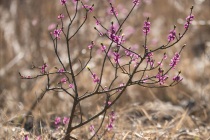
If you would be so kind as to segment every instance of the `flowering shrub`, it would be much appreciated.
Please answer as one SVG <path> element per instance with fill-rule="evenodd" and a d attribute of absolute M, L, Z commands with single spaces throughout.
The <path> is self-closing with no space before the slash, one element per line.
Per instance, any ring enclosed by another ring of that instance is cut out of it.
<path fill-rule="evenodd" d="M 123 19 L 119 17 L 120 13 L 114 5 L 110 1 L 110 9 L 108 13 L 115 18 L 116 22 L 113 22 L 107 27 L 94 16 L 96 23 L 95 31 L 99 33 L 99 37 L 103 38 L 109 41 L 109 45 L 105 45 L 100 42 L 101 56 L 103 58 L 100 65 L 98 65 L 99 73 L 97 73 L 88 66 L 92 59 L 96 55 L 93 51 L 98 43 L 91 41 L 91 45 L 86 45 L 90 53 L 88 61 L 80 61 L 81 66 L 80 70 L 73 70 L 72 54 L 75 52 L 70 44 L 72 40 L 84 25 L 87 20 L 90 13 L 94 11 L 94 4 L 91 6 L 84 4 L 83 1 L 75 0 L 67 6 L 69 1 L 65 0 L 60 0 L 60 2 L 65 8 L 69 22 L 67 26 L 64 26 L 63 19 L 65 18 L 63 14 L 59 14 L 57 18 L 60 20 L 61 28 L 59 24 L 50 34 L 54 47 L 54 51 L 60 65 L 55 71 L 47 71 L 48 64 L 44 64 L 41 67 L 33 66 L 33 68 L 40 69 L 40 74 L 33 76 L 24 76 L 20 73 L 21 79 L 34 79 L 40 77 L 46 77 L 47 81 L 47 85 L 44 94 L 39 99 L 40 101 L 48 91 L 59 91 L 68 94 L 73 100 L 73 104 L 68 118 L 63 118 L 57 117 L 54 122 L 56 126 L 60 125 L 63 121 L 63 124 L 68 124 L 64 138 L 65 140 L 74 139 L 78 139 L 71 135 L 74 130 L 89 124 L 89 128 L 91 135 L 91 139 L 96 136 L 100 139 L 104 133 L 100 136 L 98 134 L 103 125 L 108 109 L 110 109 L 123 94 L 126 88 L 133 85 L 136 85 L 149 88 L 168 87 L 178 84 L 182 79 L 180 75 L 180 72 L 172 78 L 169 76 L 169 72 L 175 68 L 180 60 L 181 53 L 185 45 L 181 47 L 179 52 L 176 52 L 169 65 L 168 68 L 164 68 L 164 61 L 167 60 L 167 54 L 164 52 L 162 59 L 156 63 L 155 54 L 156 53 L 161 50 L 165 50 L 172 47 L 182 39 L 186 33 L 194 17 L 192 14 L 192 7 L 189 15 L 186 20 L 182 33 L 177 34 L 176 27 L 169 32 L 167 44 L 149 50 L 148 41 L 148 35 L 152 30 L 149 18 L 146 19 L 142 28 L 142 32 L 144 37 L 144 44 L 142 44 L 143 51 L 140 55 L 136 50 L 125 45 L 126 39 L 126 32 L 122 35 L 123 26 L 134 10 L 134 8 L 140 5 L 140 0 L 133 0 L 132 6 L 127 14 Z M 81 105 L 81 102 L 85 102 L 85 99 L 93 97 L 95 95 L 105 96 L 104 103 L 101 110 L 87 119 L 84 118 Z M 95 86 L 94 90 L 90 91 L 88 88 L 85 93 L 79 93 L 80 84 L 85 84 L 78 81 L 78 75 L 86 71 L 89 71 L 91 80 L 86 83 Z M 58 53 L 58 42 L 61 38 L 65 40 L 68 59 L 68 67 L 65 67 L 64 63 Z M 79 9 L 84 11 L 85 15 L 82 22 L 75 31 L 70 30 L 77 18 L 77 14 Z M 115 112 L 111 111 L 110 115 L 108 115 L 107 125 L 105 132 L 113 129 L 116 118 Z M 105 77 L 104 71 L 108 69 L 114 74 L 110 76 L 109 85 L 102 84 Z M 50 83 L 51 76 L 55 75 L 60 75 L 63 77 L 59 79 L 57 86 Z M 89 123 L 93 121 L 100 116 L 102 116 L 101 122 L 98 127 L 97 127 Z M 73 16 L 69 14 L 68 8 L 70 4 L 75 8 L 75 12 Z M 75 119 L 77 115 L 77 108 L 79 108 L 79 120 Z M 156 74 L 150 74 L 151 71 Z M 140 67 L 144 65 L 144 68 Z M 69 86 L 65 86 L 66 83 Z"/>

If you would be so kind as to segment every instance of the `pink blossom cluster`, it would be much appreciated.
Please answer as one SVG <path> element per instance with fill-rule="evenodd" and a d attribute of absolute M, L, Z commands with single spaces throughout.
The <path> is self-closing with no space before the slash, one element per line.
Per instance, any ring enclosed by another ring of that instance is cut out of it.
<path fill-rule="evenodd" d="M 186 28 L 187 29 L 192 22 L 194 18 L 194 15 L 189 15 L 186 19 L 186 23 L 184 24 L 184 28 Z"/>
<path fill-rule="evenodd" d="M 69 118 L 68 117 L 63 117 L 63 119 L 61 120 L 61 117 L 57 117 L 55 118 L 54 123 L 57 128 L 60 125 L 63 123 L 63 125 L 65 125 L 68 124 L 69 121 Z M 62 122 L 61 122 L 62 121 Z"/>
<path fill-rule="evenodd" d="M 44 63 L 41 68 L 41 73 L 44 73 L 42 74 L 46 73 L 46 69 L 48 65 L 45 63 Z"/>
<path fill-rule="evenodd" d="M 53 33 L 54 37 L 60 39 L 60 35 L 62 31 L 62 29 L 54 29 Z"/>
<path fill-rule="evenodd" d="M 57 18 L 59 19 L 63 19 L 64 17 L 63 13 L 62 15 L 61 13 L 60 16 L 59 14 Z"/>
<path fill-rule="evenodd" d="M 61 69 L 58 69 L 58 73 L 61 74 L 65 71 L 62 67 Z"/>
<path fill-rule="evenodd" d="M 93 10 L 94 5 L 90 6 L 88 5 L 84 5 L 83 8 L 84 8 L 90 12 L 93 12 L 94 8 Z"/>
<path fill-rule="evenodd" d="M 178 75 L 173 77 L 173 81 L 174 81 L 178 82 L 182 80 L 184 78 L 182 78 Z"/>
<path fill-rule="evenodd" d="M 153 57 L 153 53 L 151 52 L 149 52 L 146 57 L 147 61 L 148 65 L 149 63 L 150 68 L 153 68 L 154 66 L 155 59 L 154 61 Z"/>
<path fill-rule="evenodd" d="M 176 37 L 176 33 L 175 29 L 173 30 L 171 30 L 168 36 L 168 40 L 169 42 L 173 41 Z"/>
<path fill-rule="evenodd" d="M 134 67 L 136 67 L 138 63 L 139 56 L 137 54 L 133 53 L 130 54 L 132 55 L 130 55 L 132 59 L 132 62 L 134 62 Z"/>
<path fill-rule="evenodd" d="M 125 42 L 125 40 L 124 35 L 118 35 L 120 36 L 116 35 L 116 30 L 117 30 L 115 26 L 113 24 L 108 32 L 110 39 L 116 43 L 118 47 L 123 43 Z"/>
<path fill-rule="evenodd" d="M 92 136 L 93 135 L 95 134 L 95 129 L 94 125 L 90 125 L 89 129 Z"/>
<path fill-rule="evenodd" d="M 72 83 L 70 83 L 69 86 L 69 88 L 72 88 L 70 89 L 74 88 L 74 84 Z"/>
<path fill-rule="evenodd" d="M 156 78 L 157 78 L 160 85 L 163 85 L 168 78 L 168 76 L 164 74 L 164 69 L 163 71 L 160 67 L 158 73 L 156 76 Z"/>
<path fill-rule="evenodd" d="M 110 13 L 110 14 L 118 16 L 118 11 L 117 13 L 116 8 L 112 7 L 111 6 Z"/>
<path fill-rule="evenodd" d="M 94 46 L 95 45 L 93 41 L 92 40 L 90 45 L 88 45 L 88 49 L 92 49 Z"/>
<path fill-rule="evenodd" d="M 135 64 L 134 67 L 136 67 L 138 63 L 139 56 L 136 54 L 130 51 L 132 50 L 128 49 L 130 50 L 126 49 L 125 50 L 125 55 L 131 57 L 132 62 L 136 63 Z"/>
<path fill-rule="evenodd" d="M 119 63 L 120 55 L 118 52 L 113 52 L 114 59 L 115 63 Z"/>
<path fill-rule="evenodd" d="M 172 68 L 176 68 L 175 67 L 179 61 L 180 59 L 180 54 L 179 53 L 175 53 L 174 57 L 171 59 L 170 67 L 171 66 Z"/>
<path fill-rule="evenodd" d="M 67 3 L 67 0 L 60 0 L 60 2 L 63 6 L 64 5 Z"/>
<path fill-rule="evenodd" d="M 109 116 L 109 123 L 107 127 L 107 129 L 109 132 L 112 128 L 113 129 L 115 118 L 116 120 L 116 116 L 114 111 L 111 111 L 111 112 Z"/>
<path fill-rule="evenodd" d="M 122 91 L 122 90 L 121 86 L 122 87 L 126 84 L 122 83 L 118 86 L 121 88 L 116 91 Z"/>
<path fill-rule="evenodd" d="M 119 47 L 122 43 L 126 42 L 125 41 L 123 34 L 122 36 L 118 36 L 115 34 L 111 34 L 110 37 L 116 44 L 117 42 L 117 47 Z"/>
<path fill-rule="evenodd" d="M 130 56 L 132 53 L 130 50 L 126 49 L 125 48 L 125 52 L 126 56 Z"/>
<path fill-rule="evenodd" d="M 65 77 L 61 79 L 60 82 L 61 83 L 67 84 L 65 83 L 67 83 L 67 79 Z"/>
<path fill-rule="evenodd" d="M 144 22 L 143 31 L 144 34 L 147 35 L 148 35 L 148 34 L 150 31 L 150 27 L 151 25 L 149 21 L 148 20 Z"/>
<path fill-rule="evenodd" d="M 98 83 L 100 81 L 96 74 L 94 73 L 93 72 L 92 77 L 94 83 Z"/>
<path fill-rule="evenodd" d="M 60 117 L 56 117 L 54 123 L 55 125 L 59 125 L 61 122 L 61 118 Z"/>
<path fill-rule="evenodd" d="M 66 84 L 68 80 L 64 77 L 64 79 L 63 77 L 60 81 L 60 83 L 65 84 Z M 71 83 L 68 85 L 70 89 L 73 89 L 74 88 L 74 84 L 72 83 Z"/>
<path fill-rule="evenodd" d="M 66 84 L 68 80 L 67 80 L 65 77 L 61 79 L 59 83 Z M 72 83 L 71 83 L 67 86 L 69 86 L 69 88 L 73 89 L 74 88 L 74 84 Z"/>
<path fill-rule="evenodd" d="M 29 140 L 29 139 L 28 135 L 24 135 L 24 140 Z"/>
<path fill-rule="evenodd" d="M 96 25 L 100 25 L 101 24 L 99 20 L 96 19 Z"/>
<path fill-rule="evenodd" d="M 105 51 L 106 50 L 106 46 L 103 44 L 101 44 L 101 51 Z"/>
<path fill-rule="evenodd" d="M 133 4 L 135 5 L 139 5 L 140 4 L 140 0 L 133 0 Z"/>

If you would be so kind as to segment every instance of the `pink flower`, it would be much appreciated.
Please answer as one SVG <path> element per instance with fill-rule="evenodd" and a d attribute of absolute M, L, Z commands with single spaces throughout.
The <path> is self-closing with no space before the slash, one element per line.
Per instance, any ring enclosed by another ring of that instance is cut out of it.
<path fill-rule="evenodd" d="M 163 59 L 167 59 L 167 55 L 165 53 Z"/>
<path fill-rule="evenodd" d="M 187 22 L 184 24 L 184 28 L 187 29 L 188 28 L 190 24 Z"/>
<path fill-rule="evenodd" d="M 148 35 L 148 34 L 150 31 L 150 27 L 151 25 L 149 21 L 148 20 L 144 22 L 143 31 L 144 34 L 147 35 Z"/>
<path fill-rule="evenodd" d="M 186 23 L 184 24 L 184 28 L 186 28 L 187 29 L 192 22 L 194 18 L 194 15 L 189 15 L 186 19 Z"/>
<path fill-rule="evenodd" d="M 95 45 L 93 41 L 91 41 L 91 44 L 87 47 L 90 49 L 92 49 L 94 46 Z"/>
<path fill-rule="evenodd" d="M 62 78 L 60 82 L 66 84 L 67 80 L 65 77 L 63 78 Z"/>
<path fill-rule="evenodd" d="M 156 78 L 157 78 L 160 85 L 163 85 L 168 78 L 168 76 L 164 74 L 164 71 L 160 68 L 159 67 L 159 71 L 157 75 L 156 74 Z"/>
<path fill-rule="evenodd" d="M 63 5 L 65 5 L 67 1 L 68 0 L 60 0 L 60 3 Z"/>
<path fill-rule="evenodd" d="M 69 88 L 74 88 L 74 84 L 69 84 Z"/>
<path fill-rule="evenodd" d="M 179 61 L 180 59 L 180 54 L 179 53 L 175 53 L 174 57 L 171 59 L 170 67 L 171 66 L 172 68 L 176 68 L 175 67 Z"/>
<path fill-rule="evenodd" d="M 28 135 L 24 135 L 24 140 L 29 140 Z"/>
<path fill-rule="evenodd" d="M 93 7 L 95 5 L 89 6 L 90 5 L 85 5 L 82 7 L 86 9 L 90 11 L 88 12 L 92 12 L 94 10 Z"/>
<path fill-rule="evenodd" d="M 110 35 L 111 34 L 115 34 L 117 30 L 118 26 L 119 25 L 111 25 L 110 29 L 109 30 Z"/>
<path fill-rule="evenodd" d="M 60 39 L 60 35 L 62 31 L 62 29 L 55 29 L 53 32 L 54 37 Z"/>
<path fill-rule="evenodd" d="M 134 46 L 131 47 L 133 48 L 125 49 L 125 53 L 127 57 L 128 56 L 132 57 L 132 59 L 136 59 L 134 58 L 138 59 L 138 57 L 134 55 L 137 55 L 132 52 L 130 52 L 135 50 L 139 47 L 136 43 Z"/>
<path fill-rule="evenodd" d="M 56 126 L 60 124 L 61 120 L 61 118 L 60 117 L 56 117 L 54 123 Z"/>
<path fill-rule="evenodd" d="M 95 130 L 94 125 L 90 125 L 89 129 L 92 136 L 93 135 L 95 134 Z"/>
<path fill-rule="evenodd" d="M 130 55 L 132 57 L 132 61 L 136 61 L 139 57 L 137 54 L 133 53 Z"/>
<path fill-rule="evenodd" d="M 112 128 L 113 130 L 113 123 L 109 123 L 107 127 L 107 129 L 109 132 Z"/>
<path fill-rule="evenodd" d="M 112 40 L 115 42 L 117 42 L 115 40 L 117 27 L 116 27 L 113 25 L 112 24 L 108 32 L 109 36 L 111 39 Z"/>
<path fill-rule="evenodd" d="M 112 111 L 109 116 L 109 123 L 107 127 L 107 129 L 109 132 L 112 128 L 113 129 L 115 118 L 116 120 L 116 116 L 114 112 L 115 111 Z"/>
<path fill-rule="evenodd" d="M 114 7 L 111 7 L 110 12 L 110 14 L 118 16 L 118 13 Z"/>
<path fill-rule="evenodd" d="M 175 30 L 171 30 L 168 36 L 168 40 L 169 42 L 173 41 L 176 37 L 176 33 Z"/>
<path fill-rule="evenodd" d="M 44 74 L 46 73 L 46 69 L 48 65 L 47 65 L 45 62 L 41 68 L 41 73 Z"/>
<path fill-rule="evenodd" d="M 69 118 L 68 117 L 64 117 L 63 119 L 63 123 L 64 125 L 69 123 Z"/>
<path fill-rule="evenodd" d="M 120 55 L 118 52 L 113 52 L 114 58 L 115 63 L 119 63 Z"/>
<path fill-rule="evenodd" d="M 99 25 L 100 23 L 100 21 L 98 20 L 96 20 L 96 25 Z"/>
<path fill-rule="evenodd" d="M 126 56 L 129 56 L 133 53 L 129 50 L 131 49 L 125 49 L 125 52 Z"/>
<path fill-rule="evenodd" d="M 119 87 L 123 87 L 124 85 L 124 83 L 121 83 Z M 122 91 L 122 88 L 121 88 L 116 91 Z"/>
<path fill-rule="evenodd" d="M 120 35 L 116 35 L 116 32 L 118 27 L 117 26 L 112 24 L 109 30 L 108 29 L 109 38 L 117 44 L 117 47 L 121 46 L 119 45 L 125 42 L 124 34 Z"/>
<path fill-rule="evenodd" d="M 191 15 L 187 17 L 186 20 L 187 21 L 191 23 L 194 19 L 194 15 Z"/>
<path fill-rule="evenodd" d="M 64 71 L 64 69 L 62 68 L 60 69 L 58 69 L 58 73 L 62 74 Z"/>
<path fill-rule="evenodd" d="M 147 61 L 147 62 L 150 66 L 150 68 L 153 68 L 154 66 L 155 59 L 154 61 L 153 57 L 153 53 L 151 52 L 149 52 L 146 57 Z"/>
<path fill-rule="evenodd" d="M 100 81 L 98 77 L 97 77 L 95 73 L 92 74 L 93 81 L 94 83 L 98 83 Z"/>
<path fill-rule="evenodd" d="M 139 5 L 140 4 L 140 0 L 133 0 L 133 4 L 135 5 Z"/>
<path fill-rule="evenodd" d="M 102 44 L 101 45 L 101 51 L 105 51 L 106 50 L 106 46 Z"/>
<path fill-rule="evenodd" d="M 184 78 L 182 78 L 178 75 L 173 77 L 173 81 L 174 81 L 178 82 L 182 80 Z"/>
<path fill-rule="evenodd" d="M 157 62 L 160 67 L 163 65 L 162 62 Z"/>
<path fill-rule="evenodd" d="M 59 16 L 58 14 L 58 19 L 63 19 L 64 17 L 63 13 L 62 15 L 61 13 Z"/>

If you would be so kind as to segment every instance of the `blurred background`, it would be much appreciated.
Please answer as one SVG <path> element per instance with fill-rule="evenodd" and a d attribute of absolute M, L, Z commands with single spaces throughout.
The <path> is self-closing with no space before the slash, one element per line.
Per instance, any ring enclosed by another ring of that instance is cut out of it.
<path fill-rule="evenodd" d="M 175 87 L 162 89 L 149 89 L 136 86 L 128 88 L 125 93 L 113 108 L 118 109 L 135 103 L 143 105 L 149 102 L 154 103 L 157 101 L 168 102 L 172 105 L 176 105 L 185 108 L 189 107 L 192 109 L 191 114 L 197 116 L 204 122 L 209 123 L 210 108 L 209 104 L 210 98 L 209 94 L 210 90 L 209 78 L 210 74 L 210 15 L 210 0 L 141 0 L 141 4 L 133 12 L 124 26 L 124 32 L 129 34 L 126 40 L 127 46 L 138 47 L 142 45 L 144 41 L 144 37 L 142 31 L 143 21 L 150 16 L 151 26 L 151 31 L 149 35 L 149 45 L 153 48 L 167 43 L 167 35 L 175 24 L 178 32 L 183 32 L 184 28 L 185 18 L 189 15 L 191 6 L 194 5 L 193 15 L 195 15 L 195 19 L 185 37 L 171 49 L 167 50 L 168 58 L 173 57 L 174 53 L 179 51 L 183 44 L 187 44 L 181 56 L 181 60 L 173 73 L 177 73 L 181 69 L 181 76 L 185 79 Z M 47 62 L 49 71 L 55 71 L 55 67 L 61 67 L 56 59 L 50 34 L 60 22 L 57 17 L 61 12 L 67 17 L 65 10 L 58 0 L 42 1 L 44 0 L 0 0 L 0 114 L 2 122 L 7 122 L 20 115 L 26 114 L 32 105 L 45 87 L 46 79 L 42 78 L 33 80 L 20 80 L 19 72 L 24 75 L 35 75 L 40 72 L 31 69 L 32 65 L 41 66 Z M 106 14 L 110 7 L 108 2 L 104 0 L 100 1 L 84 0 L 84 3 L 91 5 L 94 3 L 94 11 L 90 14 L 86 23 L 78 34 L 71 41 L 73 60 L 76 68 L 80 64 L 78 59 L 88 60 L 88 46 L 92 40 L 96 42 L 96 49 L 100 49 L 100 43 L 108 43 L 97 35 L 99 34 L 94 30 L 95 22 L 93 16 L 98 17 L 108 29 L 110 25 L 110 21 L 115 21 L 114 17 Z M 60 93 L 50 93 L 49 91 L 33 111 L 33 115 L 39 118 L 50 120 L 54 116 L 59 116 L 69 115 L 69 110 L 71 106 L 71 102 L 67 96 Z M 132 7 L 132 2 L 125 0 L 112 0 L 119 14 L 119 19 L 123 19 Z M 90 76 L 87 72 L 82 75 L 81 79 L 80 92 L 84 93 L 89 87 Z M 65 48 L 65 43 L 61 36 L 59 43 L 59 54 L 65 63 L 67 56 Z M 72 27 L 73 32 L 84 19 L 84 11 L 79 9 L 77 20 Z M 90 65 L 95 72 L 97 72 L 97 67 L 101 62 L 100 55 L 96 55 Z M 87 113 L 97 106 L 89 101 L 83 105 Z M 74 15 L 73 2 L 68 0 L 67 6 L 71 15 Z M 68 19 L 64 17 L 64 24 L 68 24 Z M 104 75 L 109 75 L 110 71 L 106 71 Z M 55 83 L 59 81 L 54 78 Z"/>

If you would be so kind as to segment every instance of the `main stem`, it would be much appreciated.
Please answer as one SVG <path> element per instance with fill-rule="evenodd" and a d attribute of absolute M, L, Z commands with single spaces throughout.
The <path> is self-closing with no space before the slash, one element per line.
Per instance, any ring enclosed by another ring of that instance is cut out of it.
<path fill-rule="evenodd" d="M 70 26 L 68 26 L 67 34 L 66 39 L 67 46 L 65 47 L 67 47 L 68 57 L 69 64 L 72 78 L 75 89 L 75 95 L 73 105 L 71 110 L 71 114 L 69 118 L 69 122 L 68 127 L 66 133 L 65 140 L 68 140 L 72 138 L 70 135 L 70 134 L 73 130 L 72 128 L 72 124 L 74 117 L 75 112 L 78 101 L 78 94 L 77 85 L 73 69 L 72 67 L 71 58 L 69 42 L 69 34 Z"/>
<path fill-rule="evenodd" d="M 65 140 L 70 140 L 72 138 L 71 135 L 70 135 L 73 130 L 72 125 L 74 115 L 76 108 L 77 103 L 77 99 L 74 99 L 74 103 L 72 107 L 71 114 L 68 126 L 66 133 Z"/>

